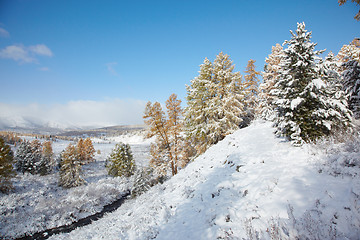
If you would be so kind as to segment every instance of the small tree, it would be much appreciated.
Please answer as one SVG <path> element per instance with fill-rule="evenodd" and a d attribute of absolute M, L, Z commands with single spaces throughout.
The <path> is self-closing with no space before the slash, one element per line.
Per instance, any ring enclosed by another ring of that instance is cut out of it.
<path fill-rule="evenodd" d="M 257 101 L 259 90 L 258 91 L 259 80 L 258 76 L 261 74 L 255 70 L 255 60 L 250 59 L 248 62 L 245 73 L 244 78 L 245 79 L 244 84 L 245 98 L 245 102 L 246 116 L 244 117 L 244 121 L 243 126 L 247 126 L 253 119 L 255 114 L 255 110 L 257 107 Z"/>
<path fill-rule="evenodd" d="M 132 197 L 134 197 L 134 198 L 142 194 L 147 191 L 151 188 L 151 175 L 152 173 L 151 168 L 140 168 L 142 169 L 137 169 L 137 171 L 135 173 L 135 180 L 134 185 L 131 192 Z"/>
<path fill-rule="evenodd" d="M 86 161 L 87 163 L 95 161 L 95 158 L 94 158 L 96 150 L 95 152 L 95 150 L 92 142 L 90 138 L 86 138 L 84 141 L 85 153 L 86 157 Z"/>
<path fill-rule="evenodd" d="M 122 143 L 118 143 L 115 147 L 107 160 L 107 164 L 106 167 L 108 170 L 108 174 L 115 177 L 120 176 L 129 177 L 134 174 L 135 168 L 135 164 L 131 150 L 130 146 L 131 145 Z"/>
<path fill-rule="evenodd" d="M 75 146 L 69 144 L 66 149 L 62 152 L 60 166 L 61 164 L 60 173 L 60 178 L 59 185 L 63 187 L 68 188 L 74 187 L 82 185 L 85 181 L 84 180 L 81 176 L 82 171 L 81 166 L 79 155 Z"/>
<path fill-rule="evenodd" d="M 7 193 L 11 190 L 13 189 L 11 178 L 13 178 L 16 174 L 15 170 L 13 168 L 14 159 L 13 156 L 14 156 L 12 151 L 9 145 L 5 144 L 4 140 L 1 136 L 0 139 L 0 192 Z"/>
<path fill-rule="evenodd" d="M 51 173 L 55 165 L 54 156 L 51 143 L 50 141 L 45 141 L 42 145 L 42 157 L 41 159 L 39 173 L 42 175 L 46 175 Z"/>
<path fill-rule="evenodd" d="M 354 113 L 354 117 L 357 119 L 360 118 L 360 64 L 359 62 L 355 60 L 351 60 L 351 61 L 344 63 L 345 70 L 342 75 L 343 81 L 343 89 L 346 93 L 348 97 L 348 103 L 350 110 Z"/>
<path fill-rule="evenodd" d="M 263 79 L 263 83 L 259 85 L 259 89 L 258 102 L 259 102 L 258 107 L 256 113 L 260 118 L 267 120 L 273 120 L 275 116 L 275 113 L 273 108 L 273 104 L 277 98 L 270 93 L 273 89 L 279 74 L 280 68 L 280 64 L 283 52 L 283 47 L 279 44 L 275 44 L 277 45 L 272 47 L 272 52 L 265 60 L 266 63 L 264 67 L 264 72 L 262 72 Z"/>
<path fill-rule="evenodd" d="M 77 143 L 76 147 L 79 154 L 81 164 L 86 164 L 95 161 L 94 157 L 95 153 L 95 150 L 93 146 L 92 142 L 90 138 L 86 138 L 84 141 L 82 138 L 80 138 Z"/>
<path fill-rule="evenodd" d="M 42 157 L 42 147 L 41 143 L 37 140 L 33 140 L 32 142 L 25 141 L 21 142 L 17 150 L 15 158 L 16 162 L 16 170 L 22 172 L 22 173 L 27 172 L 31 173 L 32 174 L 38 174 L 40 170 L 41 161 Z"/>

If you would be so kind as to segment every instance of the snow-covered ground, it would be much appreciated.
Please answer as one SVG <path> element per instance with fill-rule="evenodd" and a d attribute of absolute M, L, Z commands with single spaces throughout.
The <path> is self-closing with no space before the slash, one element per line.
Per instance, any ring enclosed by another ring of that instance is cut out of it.
<path fill-rule="evenodd" d="M 126 201 L 118 210 L 87 226 L 77 229 L 70 233 L 52 236 L 51 239 L 163 239 L 295 239 L 360 239 L 360 221 L 359 140 L 353 144 L 342 144 L 323 147 L 308 145 L 301 147 L 293 147 L 283 139 L 275 137 L 270 123 L 256 122 L 249 127 L 239 130 L 214 146 L 165 183 L 154 187 L 136 199 Z"/>
<path fill-rule="evenodd" d="M 120 198 L 126 190 L 132 187 L 133 180 L 119 177 L 115 178 L 108 176 L 105 167 L 105 161 L 114 147 L 119 141 L 130 144 L 134 157 L 135 161 L 138 166 L 147 166 L 149 160 L 148 155 L 151 139 L 144 139 L 142 134 L 131 134 L 133 135 L 122 136 L 112 139 L 92 139 L 96 151 L 100 149 L 100 154 L 95 154 L 96 162 L 91 163 L 83 166 L 83 174 L 86 181 L 86 185 L 81 186 L 69 189 L 64 189 L 58 186 L 58 181 L 59 177 L 58 172 L 45 176 L 26 174 L 19 174 L 14 181 L 15 192 L 8 195 L 0 194 L 0 238 L 5 237 L 17 237 L 26 233 L 35 232 L 71 223 L 79 219 L 101 211 L 104 206 Z M 53 143 L 53 150 L 56 157 L 63 151 L 70 142 L 68 141 L 59 140 Z"/>

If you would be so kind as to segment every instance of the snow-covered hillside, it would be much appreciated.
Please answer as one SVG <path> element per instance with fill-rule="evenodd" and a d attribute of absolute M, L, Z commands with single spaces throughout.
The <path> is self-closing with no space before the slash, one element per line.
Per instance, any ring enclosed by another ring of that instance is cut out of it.
<path fill-rule="evenodd" d="M 293 239 L 297 237 L 315 239 L 360 239 L 360 194 L 359 165 L 356 161 L 360 156 L 358 143 L 353 146 L 334 145 L 330 148 L 324 149 L 309 145 L 295 148 L 283 139 L 275 137 L 270 123 L 256 122 L 249 127 L 239 130 L 214 146 L 164 184 L 155 186 L 151 190 L 134 200 L 129 200 L 113 213 L 90 225 L 76 230 L 68 234 L 52 236 L 51 239 L 182 239 L 279 239 Z"/>

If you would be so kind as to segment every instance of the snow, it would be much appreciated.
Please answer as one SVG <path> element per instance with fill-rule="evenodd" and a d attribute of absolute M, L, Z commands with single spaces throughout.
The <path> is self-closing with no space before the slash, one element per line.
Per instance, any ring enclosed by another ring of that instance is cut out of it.
<path fill-rule="evenodd" d="M 296 109 L 299 104 L 301 104 L 301 102 L 305 99 L 303 99 L 299 97 L 296 97 L 298 98 L 292 100 L 290 106 L 291 110 L 292 110 Z"/>
<path fill-rule="evenodd" d="M 256 122 L 249 127 L 237 131 L 209 149 L 164 184 L 155 186 L 151 190 L 135 199 L 127 201 L 116 211 L 89 225 L 75 230 L 70 233 L 53 236 L 49 239 L 199 239 L 248 239 L 255 236 L 264 239 L 270 239 L 275 236 L 280 236 L 284 239 L 306 238 L 329 239 L 334 237 L 342 239 L 358 239 L 360 235 L 360 221 L 359 202 L 360 198 L 359 165 L 349 168 L 349 159 L 360 159 L 358 141 L 349 147 L 333 145 L 333 151 L 324 144 L 324 150 L 317 146 L 307 145 L 295 147 L 281 138 L 276 138 L 271 123 Z"/>
<path fill-rule="evenodd" d="M 120 198 L 128 189 L 132 187 L 134 179 L 128 179 L 117 177 L 115 178 L 108 176 L 105 166 L 105 161 L 117 142 L 121 140 L 126 141 L 126 136 L 112 139 L 92 139 L 95 150 L 100 150 L 100 154 L 95 154 L 96 162 L 82 166 L 84 178 L 86 182 L 85 185 L 69 189 L 64 189 L 58 186 L 59 178 L 58 172 L 45 176 L 18 173 L 13 182 L 15 188 L 15 192 L 8 195 L 0 194 L 0 238 L 4 237 L 11 238 L 18 237 L 26 233 L 39 231 L 71 223 L 87 216 L 101 211 L 104 206 Z M 145 140 L 141 134 L 127 135 L 135 161 L 138 166 L 147 166 L 149 159 L 149 151 L 151 139 Z M 56 159 L 71 141 L 58 140 L 52 144 Z M 27 140 L 34 140 L 30 137 L 26 137 Z"/>

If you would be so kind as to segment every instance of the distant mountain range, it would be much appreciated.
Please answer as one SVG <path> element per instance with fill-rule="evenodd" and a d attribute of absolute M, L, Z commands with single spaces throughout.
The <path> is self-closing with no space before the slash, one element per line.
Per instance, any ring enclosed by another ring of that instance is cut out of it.
<path fill-rule="evenodd" d="M 70 123 L 42 122 L 37 119 L 33 119 L 29 118 L 20 117 L 18 118 L 14 118 L 8 119 L 4 118 L 0 118 L 0 131 L 10 131 L 24 133 L 42 134 L 49 135 L 74 136 L 99 136 L 104 135 L 109 136 L 120 135 L 129 132 L 141 130 L 145 129 L 145 125 L 123 125 L 102 127 L 100 126 L 78 126 Z"/>

